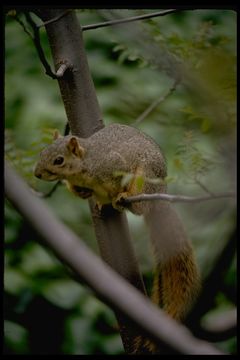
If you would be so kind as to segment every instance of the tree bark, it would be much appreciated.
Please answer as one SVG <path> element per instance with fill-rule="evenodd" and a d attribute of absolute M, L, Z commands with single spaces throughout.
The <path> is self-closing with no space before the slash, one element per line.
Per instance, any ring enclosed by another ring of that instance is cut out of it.
<path fill-rule="evenodd" d="M 82 137 L 88 137 L 103 127 L 102 117 L 89 69 L 82 36 L 81 27 L 74 11 L 70 11 L 56 21 L 45 25 L 54 61 L 56 72 L 63 62 L 69 67 L 58 81 L 70 128 L 72 134 Z M 132 244 L 125 213 L 119 213 L 110 206 L 103 208 L 103 211 L 99 212 L 93 201 L 89 201 L 96 235 L 102 258 L 106 262 L 115 270 L 143 293 L 146 293 Z M 118 320 L 121 336 L 126 353 L 131 353 L 134 339 L 138 334 L 134 328 L 129 324 L 127 320 L 116 312 L 116 316 Z M 66 9 L 39 9 L 34 12 L 44 21 L 46 21 L 60 16 Z"/>

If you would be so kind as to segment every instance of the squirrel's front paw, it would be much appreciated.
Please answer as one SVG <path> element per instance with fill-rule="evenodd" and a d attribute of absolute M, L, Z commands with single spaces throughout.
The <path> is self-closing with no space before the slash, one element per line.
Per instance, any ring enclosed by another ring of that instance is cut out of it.
<path fill-rule="evenodd" d="M 92 196 L 93 191 L 91 189 L 75 185 L 73 185 L 68 182 L 66 182 L 66 184 L 69 190 L 77 196 L 82 197 L 80 198 L 86 199 Z"/>
<path fill-rule="evenodd" d="M 112 206 L 117 210 L 121 212 L 125 210 L 126 208 L 126 206 L 124 204 L 124 200 L 128 197 L 128 193 L 126 192 L 121 192 L 123 193 L 119 193 L 112 201 Z"/>

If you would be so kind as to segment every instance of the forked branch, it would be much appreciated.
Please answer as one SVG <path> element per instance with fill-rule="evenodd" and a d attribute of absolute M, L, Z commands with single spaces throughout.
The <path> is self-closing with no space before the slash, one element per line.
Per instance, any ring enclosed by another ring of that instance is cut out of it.
<path fill-rule="evenodd" d="M 32 27 L 33 33 L 30 32 L 27 28 L 24 23 L 17 14 L 14 16 L 16 20 L 22 27 L 25 32 L 29 35 L 33 42 L 37 51 L 40 60 L 42 64 L 45 69 L 45 73 L 49 76 L 54 79 L 60 78 L 64 75 L 65 71 L 69 68 L 71 68 L 71 65 L 66 62 L 62 62 L 59 67 L 55 74 L 52 70 L 47 60 L 43 49 L 41 43 L 39 28 L 32 18 L 29 12 L 24 12 L 27 21 L 30 25 Z M 61 19 L 62 16 L 57 17 Z M 55 22 L 58 19 L 54 19 Z"/>

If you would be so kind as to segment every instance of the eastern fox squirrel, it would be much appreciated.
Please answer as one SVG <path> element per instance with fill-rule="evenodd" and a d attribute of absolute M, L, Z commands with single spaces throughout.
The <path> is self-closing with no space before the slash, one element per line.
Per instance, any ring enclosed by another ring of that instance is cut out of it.
<path fill-rule="evenodd" d="M 49 181 L 60 180 L 66 180 L 68 188 L 82 198 L 94 197 L 99 207 L 105 204 L 112 204 L 115 209 L 122 210 L 123 206 L 121 200 L 129 196 L 141 193 L 166 193 L 166 185 L 163 181 L 157 182 L 150 179 L 158 179 L 162 180 L 167 176 L 166 161 L 159 147 L 154 140 L 137 129 L 126 125 L 112 124 L 98 131 L 88 138 L 80 138 L 70 135 L 62 137 L 57 131 L 54 137 L 55 141 L 41 152 L 40 159 L 35 168 L 35 176 L 41 179 Z M 132 212 L 139 215 L 143 214 L 149 227 L 156 260 L 156 267 L 152 297 L 153 301 L 163 308 L 169 315 L 178 320 L 183 320 L 197 294 L 199 286 L 199 274 L 192 248 L 182 224 L 175 211 L 169 202 L 161 201 L 142 201 L 125 206 Z M 136 343 L 136 353 L 139 348 L 154 351 L 154 347 L 148 340 L 139 338 Z M 123 174 L 132 174 L 130 181 L 123 185 Z M 144 180 L 143 187 L 139 190 L 138 180 L 140 176 Z"/>

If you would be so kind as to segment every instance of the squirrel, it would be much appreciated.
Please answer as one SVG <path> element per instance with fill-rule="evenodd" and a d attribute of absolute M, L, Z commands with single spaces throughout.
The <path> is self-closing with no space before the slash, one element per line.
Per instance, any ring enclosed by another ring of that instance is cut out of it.
<path fill-rule="evenodd" d="M 142 193 L 166 193 L 167 187 L 164 180 L 167 175 L 166 159 L 157 143 L 150 137 L 139 130 L 130 126 L 117 124 L 112 124 L 103 128 L 87 138 L 81 138 L 72 135 L 62 136 L 56 131 L 54 135 L 54 142 L 46 147 L 40 154 L 40 158 L 34 170 L 35 176 L 45 181 L 64 180 L 70 190 L 78 196 L 85 199 L 93 196 L 99 208 L 106 204 L 110 204 L 120 212 L 126 208 L 136 215 L 143 215 L 150 229 L 150 235 L 155 256 L 155 274 L 152 293 L 152 300 L 174 319 L 182 321 L 191 307 L 198 293 L 200 281 L 200 277 L 193 250 L 182 223 L 172 205 L 168 202 L 159 200 L 150 202 L 142 201 L 124 204 L 124 198 Z M 149 340 L 138 337 L 136 341 L 136 352 L 143 351 L 154 353 L 156 347 Z M 122 181 L 124 174 L 132 174 L 130 182 Z M 141 177 L 144 181 L 140 190 L 138 178 Z M 161 181 L 151 181 L 151 179 L 158 179 Z"/>

